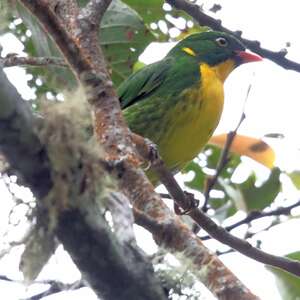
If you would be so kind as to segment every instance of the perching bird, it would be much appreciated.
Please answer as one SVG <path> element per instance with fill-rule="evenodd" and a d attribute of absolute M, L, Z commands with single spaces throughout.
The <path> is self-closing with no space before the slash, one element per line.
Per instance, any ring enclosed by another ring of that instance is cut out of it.
<path fill-rule="evenodd" d="M 223 108 L 224 94 L 223 83 L 233 69 L 244 63 L 262 60 L 260 56 L 245 52 L 245 46 L 233 36 L 221 32 L 209 31 L 190 35 L 181 41 L 173 48 L 169 52 L 164 59 L 149 65 L 133 74 L 119 86 L 118 93 L 124 115 L 130 128 L 133 132 L 149 139 L 157 145 L 160 154 L 169 169 L 174 173 L 180 170 L 199 153 L 217 127 Z M 150 173 L 150 180 L 156 185 L 157 179 L 154 175 Z"/>

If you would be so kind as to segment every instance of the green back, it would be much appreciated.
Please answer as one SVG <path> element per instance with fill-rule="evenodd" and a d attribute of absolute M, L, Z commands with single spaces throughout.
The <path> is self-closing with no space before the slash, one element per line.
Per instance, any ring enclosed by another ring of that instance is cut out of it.
<path fill-rule="evenodd" d="M 177 59 L 171 57 L 167 57 L 160 61 L 147 66 L 133 74 L 119 86 L 118 91 L 122 109 L 124 109 L 134 104 L 151 96 L 156 96 L 161 97 L 166 95 L 169 96 L 175 95 L 198 82 L 200 78 L 199 69 L 198 65 L 193 57 L 188 56 L 184 56 Z"/>

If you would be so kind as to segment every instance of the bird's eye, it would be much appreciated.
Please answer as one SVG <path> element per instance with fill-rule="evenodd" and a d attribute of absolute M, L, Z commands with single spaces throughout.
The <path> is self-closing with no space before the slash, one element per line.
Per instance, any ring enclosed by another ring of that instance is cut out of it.
<path fill-rule="evenodd" d="M 216 43 L 217 42 L 219 46 L 226 47 L 228 45 L 228 41 L 224 38 L 222 37 L 220 37 L 216 39 Z"/>

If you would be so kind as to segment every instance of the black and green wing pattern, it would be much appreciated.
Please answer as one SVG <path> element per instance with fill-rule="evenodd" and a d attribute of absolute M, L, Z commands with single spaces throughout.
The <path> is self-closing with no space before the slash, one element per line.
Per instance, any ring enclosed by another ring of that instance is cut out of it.
<path fill-rule="evenodd" d="M 118 93 L 121 103 L 122 110 L 130 106 L 138 101 L 150 96 L 162 85 L 165 80 L 167 76 L 168 72 L 172 66 L 172 59 L 165 59 L 165 60 L 154 63 L 144 67 L 144 68 L 131 75 L 127 80 L 122 83 L 118 89 Z"/>
<path fill-rule="evenodd" d="M 192 62 L 186 58 L 176 59 L 172 57 L 166 57 L 165 59 L 147 66 L 133 74 L 119 86 L 118 91 L 122 109 L 124 109 L 146 98 L 158 97 L 162 98 L 171 97 L 179 93 L 199 81 L 200 77 L 198 65 L 196 63 Z"/>

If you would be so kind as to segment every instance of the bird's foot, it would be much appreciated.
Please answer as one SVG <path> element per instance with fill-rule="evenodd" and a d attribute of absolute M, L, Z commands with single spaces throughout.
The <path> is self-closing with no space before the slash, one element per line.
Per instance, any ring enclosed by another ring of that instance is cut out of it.
<path fill-rule="evenodd" d="M 145 138 L 145 144 L 147 148 L 148 155 L 148 159 L 150 163 L 154 162 L 160 159 L 161 159 L 159 154 L 158 147 L 158 146 L 149 139 L 147 138 Z"/>
<path fill-rule="evenodd" d="M 143 160 L 147 162 L 146 168 L 145 166 L 144 169 L 146 172 L 151 166 L 153 164 L 161 160 L 159 154 L 158 148 L 157 145 L 150 140 L 139 135 L 134 133 L 131 133 L 132 139 L 135 144 L 139 154 L 142 158 Z"/>
<path fill-rule="evenodd" d="M 199 200 L 197 199 L 195 199 L 194 194 L 184 191 L 186 203 L 186 208 L 184 209 L 180 207 L 174 202 L 174 210 L 177 215 L 185 215 L 190 213 L 191 211 L 199 206 Z"/>

